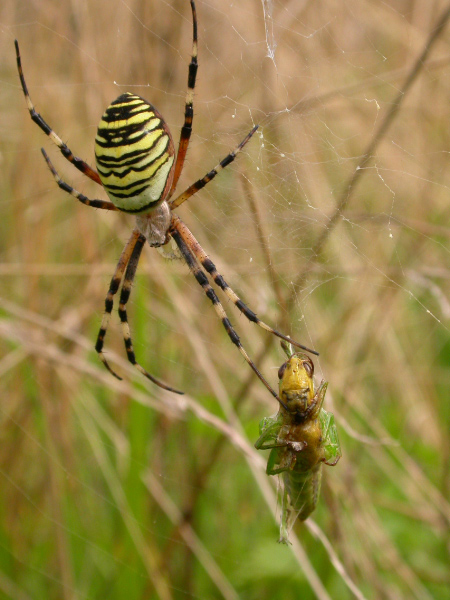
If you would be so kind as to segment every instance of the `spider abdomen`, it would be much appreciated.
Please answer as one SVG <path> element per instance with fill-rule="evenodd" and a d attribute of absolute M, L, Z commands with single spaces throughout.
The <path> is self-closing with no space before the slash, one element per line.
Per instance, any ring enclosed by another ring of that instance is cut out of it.
<path fill-rule="evenodd" d="M 96 165 L 102 183 L 110 199 L 116 207 L 125 212 L 136 213 L 143 213 L 151 210 L 163 202 L 169 190 L 172 181 L 175 152 L 171 134 L 163 118 L 155 108 L 141 97 L 130 93 L 125 93 L 120 96 L 108 107 L 103 115 L 98 128 L 95 144 Z"/>

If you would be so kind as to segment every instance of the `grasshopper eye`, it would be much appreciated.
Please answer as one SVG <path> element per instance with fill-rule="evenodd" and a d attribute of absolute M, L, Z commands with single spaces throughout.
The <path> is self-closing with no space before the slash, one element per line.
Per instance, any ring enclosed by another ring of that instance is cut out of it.
<path fill-rule="evenodd" d="M 281 379 L 282 379 L 283 376 L 287 366 L 287 362 L 286 362 L 279 368 L 278 373 L 278 378 Z"/>
<path fill-rule="evenodd" d="M 303 362 L 303 366 L 306 372 L 310 378 L 312 378 L 314 374 L 314 365 L 312 361 L 309 357 L 306 357 Z"/>

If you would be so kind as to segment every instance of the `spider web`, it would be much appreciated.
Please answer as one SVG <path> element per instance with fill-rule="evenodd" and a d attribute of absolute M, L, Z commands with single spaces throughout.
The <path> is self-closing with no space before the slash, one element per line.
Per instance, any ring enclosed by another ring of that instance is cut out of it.
<path fill-rule="evenodd" d="M 278 547 L 276 485 L 264 474 L 264 455 L 253 450 L 259 419 L 277 408 L 231 343 L 202 291 L 181 261 L 166 261 L 148 247 L 142 259 L 128 308 L 137 358 L 153 374 L 187 393 L 179 398 L 144 382 L 125 360 L 120 328 L 115 317 L 106 340 L 108 358 L 124 376 L 122 383 L 110 377 L 92 350 L 111 273 L 132 227 L 132 218 L 82 207 L 55 187 L 38 151 L 44 145 L 63 178 L 90 198 L 106 196 L 62 159 L 28 117 L 15 70 L 12 39 L 19 38 L 26 79 L 38 110 L 76 154 L 93 164 L 93 141 L 99 117 L 111 100 L 128 89 L 145 97 L 162 112 L 177 142 L 182 122 L 193 27 L 188 2 L 128 0 L 17 3 L 7 0 L 0 7 L 3 71 L 0 78 L 2 179 L 0 365 L 2 402 L 0 589 L 5 598 L 105 598 L 188 598 L 353 598 L 446 598 L 449 580 L 445 548 L 450 517 L 448 473 L 449 457 L 449 182 L 448 167 L 449 28 L 446 2 L 269 2 L 197 1 L 200 64 L 194 103 L 194 129 L 179 191 L 209 171 L 259 123 L 258 132 L 230 166 L 178 211 L 231 286 L 262 319 L 321 353 L 315 361 L 317 385 L 322 377 L 330 382 L 324 405 L 336 415 L 344 456 L 335 468 L 325 468 L 322 494 L 312 520 L 294 528 L 291 548 Z M 283 357 L 277 340 L 250 324 L 222 297 L 224 305 L 247 350 L 274 387 Z"/>

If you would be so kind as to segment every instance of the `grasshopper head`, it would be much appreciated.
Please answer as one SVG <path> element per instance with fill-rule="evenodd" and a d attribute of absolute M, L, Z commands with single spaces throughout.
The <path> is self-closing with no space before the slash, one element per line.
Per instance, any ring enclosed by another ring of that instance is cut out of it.
<path fill-rule="evenodd" d="M 280 368 L 278 372 L 279 382 L 279 394 L 281 399 L 291 414 L 295 414 L 301 417 L 307 410 L 313 401 L 314 397 L 314 386 L 313 382 L 314 368 L 314 364 L 307 354 L 297 353 L 291 356 Z"/>

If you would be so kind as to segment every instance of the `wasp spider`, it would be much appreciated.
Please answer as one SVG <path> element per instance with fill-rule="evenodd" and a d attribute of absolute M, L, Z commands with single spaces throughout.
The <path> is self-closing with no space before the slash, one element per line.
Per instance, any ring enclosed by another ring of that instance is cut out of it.
<path fill-rule="evenodd" d="M 212 180 L 218 172 L 231 163 L 257 130 L 256 125 L 237 147 L 214 168 L 176 197 L 172 198 L 182 170 L 192 130 L 193 114 L 193 97 L 197 71 L 197 21 L 194 0 L 190 0 L 193 22 L 193 37 L 192 54 L 189 68 L 184 120 L 176 156 L 172 136 L 166 123 L 155 107 L 142 98 L 132 93 L 123 93 L 107 108 L 100 121 L 95 142 L 96 171 L 75 155 L 34 108 L 25 83 L 17 39 L 15 43 L 18 70 L 23 91 L 31 118 L 60 150 L 64 157 L 85 175 L 103 187 L 111 200 L 89 199 L 62 180 L 43 149 L 42 153 L 59 187 L 87 206 L 107 210 L 136 214 L 136 225 L 120 257 L 105 300 L 105 310 L 95 348 L 105 367 L 116 377 L 121 380 L 108 363 L 103 352 L 104 341 L 113 307 L 114 297 L 122 284 L 119 302 L 119 313 L 128 360 L 145 376 L 160 387 L 173 392 L 182 393 L 156 379 L 136 361 L 128 321 L 126 307 L 141 252 L 146 241 L 153 247 L 161 247 L 173 239 L 188 267 L 212 303 L 230 339 L 262 382 L 277 400 L 277 395 L 249 357 L 230 322 L 220 301 L 210 284 L 207 274 L 248 319 L 271 333 L 304 349 L 308 349 L 264 323 L 251 311 L 228 285 L 188 228 L 173 211 Z"/>

